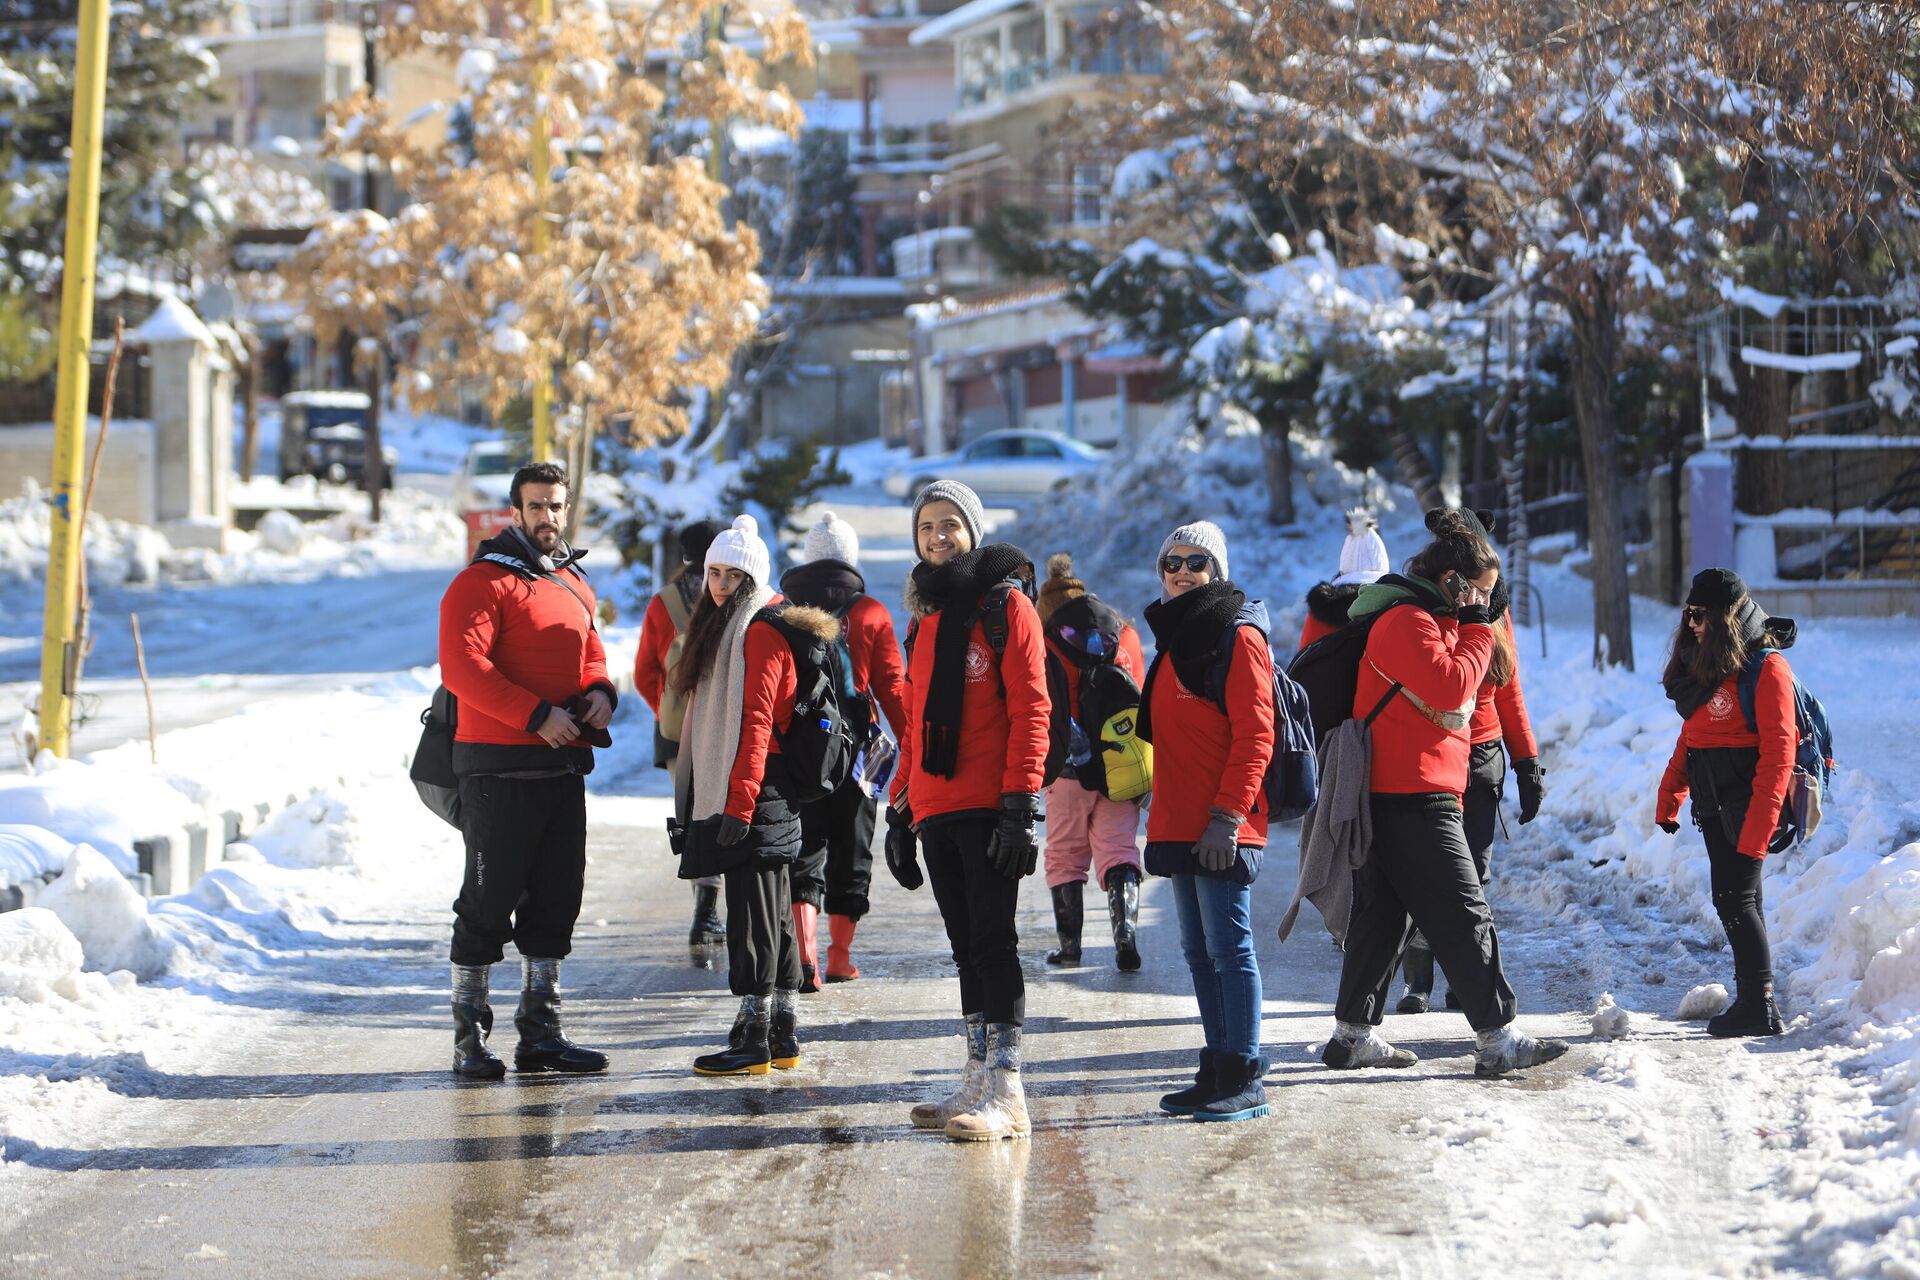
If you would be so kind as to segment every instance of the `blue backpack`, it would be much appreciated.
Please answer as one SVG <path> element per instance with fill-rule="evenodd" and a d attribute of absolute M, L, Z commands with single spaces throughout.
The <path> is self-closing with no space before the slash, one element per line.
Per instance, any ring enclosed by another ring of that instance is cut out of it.
<path fill-rule="evenodd" d="M 1831 794 L 1834 757 L 1832 733 L 1826 709 L 1794 675 L 1792 682 L 1797 740 L 1793 769 L 1780 822 L 1794 831 L 1788 846 L 1798 843 L 1818 830 L 1822 817 L 1824 797 Z M 1768 655 L 1779 650 L 1764 648 L 1750 656 L 1739 674 L 1737 687 L 1740 706 L 1750 730 L 1758 732 L 1756 709 L 1758 681 Z"/>
<path fill-rule="evenodd" d="M 1318 789 L 1315 730 L 1307 692 L 1275 660 L 1272 664 L 1275 747 L 1263 780 L 1270 821 L 1287 822 L 1303 817 L 1317 800 Z M 1232 624 L 1224 630 L 1208 675 L 1206 695 L 1227 715 L 1226 688 L 1228 670 L 1238 630 L 1245 626 L 1257 629 L 1271 651 L 1268 614 L 1262 601 L 1248 601 Z"/>

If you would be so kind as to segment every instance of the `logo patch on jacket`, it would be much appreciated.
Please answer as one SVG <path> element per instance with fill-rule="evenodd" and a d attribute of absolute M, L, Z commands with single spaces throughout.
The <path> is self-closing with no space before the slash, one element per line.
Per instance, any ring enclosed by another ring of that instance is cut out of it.
<path fill-rule="evenodd" d="M 993 667 L 993 656 L 991 650 L 985 645 L 976 640 L 970 642 L 965 659 L 965 677 L 968 683 L 982 682 L 990 677 Z"/>
<path fill-rule="evenodd" d="M 1723 686 L 1715 694 L 1708 705 L 1710 717 L 1718 722 L 1732 718 L 1737 712 L 1737 703 L 1736 696 Z"/>

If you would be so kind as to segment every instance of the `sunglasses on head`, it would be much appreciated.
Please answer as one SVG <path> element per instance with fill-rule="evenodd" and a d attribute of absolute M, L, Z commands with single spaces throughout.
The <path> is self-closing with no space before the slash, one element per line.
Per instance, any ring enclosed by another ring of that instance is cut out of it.
<path fill-rule="evenodd" d="M 1708 618 L 1708 609 L 1696 606 L 1685 606 L 1683 610 L 1683 618 L 1688 624 L 1697 623 L 1704 624 Z"/>
<path fill-rule="evenodd" d="M 1197 573 L 1210 567 L 1212 561 L 1210 555 L 1203 553 L 1197 553 L 1184 556 L 1170 554 L 1163 557 L 1160 563 L 1164 574 L 1171 575 L 1179 571 L 1183 565 L 1188 571 Z"/>

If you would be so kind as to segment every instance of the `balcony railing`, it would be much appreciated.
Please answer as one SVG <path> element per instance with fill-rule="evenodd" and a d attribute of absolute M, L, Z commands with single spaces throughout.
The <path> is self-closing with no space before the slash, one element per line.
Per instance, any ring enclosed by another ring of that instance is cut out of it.
<path fill-rule="evenodd" d="M 959 102 L 962 107 L 975 106 L 1004 97 L 1010 97 L 1050 81 L 1072 76 L 1165 75 L 1168 69 L 1168 54 L 1163 48 L 1103 48 L 1077 52 L 1065 59 L 1052 60 L 1034 59 L 1017 63 L 999 72 L 991 72 L 963 81 L 959 87 Z"/>
<path fill-rule="evenodd" d="M 232 10 L 234 30 L 258 32 L 300 28 L 331 24 L 358 26 L 363 3 L 359 0 L 247 0 Z"/>

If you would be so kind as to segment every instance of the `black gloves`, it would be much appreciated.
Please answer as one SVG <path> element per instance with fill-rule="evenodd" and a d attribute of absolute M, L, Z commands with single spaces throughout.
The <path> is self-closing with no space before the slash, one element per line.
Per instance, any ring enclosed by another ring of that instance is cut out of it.
<path fill-rule="evenodd" d="M 1656 825 L 1667 834 L 1672 835 L 1678 834 L 1681 825 L 1676 821 L 1659 821 Z"/>
<path fill-rule="evenodd" d="M 1537 816 L 1545 794 L 1544 779 L 1545 771 L 1537 757 L 1517 760 L 1513 763 L 1520 804 L 1519 824 L 1524 825 L 1530 822 Z"/>
<path fill-rule="evenodd" d="M 1033 873 L 1037 865 L 1040 845 L 1035 828 L 1039 807 L 1039 796 L 1033 793 L 1002 793 L 999 820 L 989 840 L 986 852 L 988 863 L 1009 879 L 1017 880 Z"/>
<path fill-rule="evenodd" d="M 889 805 L 886 810 L 887 831 L 884 840 L 884 854 L 887 866 L 897 883 L 909 891 L 916 890 L 924 883 L 924 877 L 916 857 L 916 840 L 910 811 Z"/>
<path fill-rule="evenodd" d="M 1456 620 L 1460 626 L 1473 625 L 1491 625 L 1491 615 L 1488 606 L 1484 604 L 1461 605 L 1456 612 Z"/>
<path fill-rule="evenodd" d="M 722 814 L 715 841 L 721 846 L 731 846 L 740 843 L 749 832 L 751 824 L 738 818 L 731 814 Z"/>
<path fill-rule="evenodd" d="M 1200 839 L 1195 842 L 1192 849 L 1196 862 L 1203 871 L 1223 872 L 1232 868 L 1238 857 L 1237 833 L 1243 821 L 1239 815 L 1219 809 L 1209 809 L 1210 820 Z"/>

